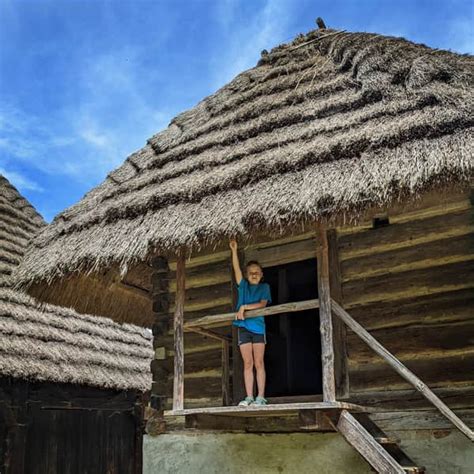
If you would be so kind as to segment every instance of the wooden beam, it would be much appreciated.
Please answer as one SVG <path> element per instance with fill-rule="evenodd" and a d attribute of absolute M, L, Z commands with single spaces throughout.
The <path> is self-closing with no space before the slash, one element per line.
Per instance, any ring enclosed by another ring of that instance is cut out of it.
<path fill-rule="evenodd" d="M 392 457 L 372 436 L 357 420 L 352 414 L 345 410 L 342 410 L 337 426 L 338 430 L 344 437 L 369 463 L 378 473 L 397 474 L 404 474 L 405 472 L 402 466 L 395 461 Z"/>
<path fill-rule="evenodd" d="M 332 402 L 336 400 L 335 376 L 334 367 L 334 357 L 333 334 L 331 307 L 331 302 L 329 276 L 329 267 L 328 244 L 326 228 L 320 224 L 317 229 L 317 256 L 318 288 L 320 324 L 321 346 L 322 369 L 323 375 L 323 400 L 326 402 Z"/>
<path fill-rule="evenodd" d="M 230 344 L 229 341 L 223 341 L 222 344 L 222 398 L 223 406 L 228 406 L 230 403 L 230 356 L 229 352 L 230 348 Z"/>
<path fill-rule="evenodd" d="M 174 330 L 174 370 L 173 393 L 173 410 L 182 410 L 184 407 L 184 336 L 183 332 L 184 316 L 185 290 L 185 250 L 181 249 L 179 253 L 177 261 L 176 274 L 177 291 L 175 297 Z"/>
<path fill-rule="evenodd" d="M 193 327 L 194 328 L 188 330 L 187 332 L 192 332 L 224 342 L 228 342 L 232 339 L 231 338 L 222 334 L 217 333 L 208 329 Z"/>
<path fill-rule="evenodd" d="M 394 369 L 397 373 L 411 384 L 466 436 L 472 441 L 474 441 L 474 432 L 446 405 L 426 386 L 424 382 L 415 375 L 358 323 L 336 302 L 332 300 L 332 307 L 335 314 L 344 321 L 349 328 L 353 331 Z"/>
<path fill-rule="evenodd" d="M 332 318 L 333 330 L 334 364 L 335 375 L 336 395 L 338 399 L 349 397 L 349 373 L 347 359 L 347 354 L 346 341 L 347 337 L 345 324 L 338 318 Z M 338 237 L 336 229 L 332 229 L 327 232 L 328 242 L 329 264 L 329 276 L 331 296 L 334 300 L 342 304 L 342 296 L 341 273 L 338 248 Z"/>
<path fill-rule="evenodd" d="M 279 305 L 267 307 L 262 309 L 247 311 L 245 313 L 246 318 L 250 318 L 260 316 L 267 316 L 284 313 L 299 312 L 320 307 L 319 306 L 319 300 L 316 299 L 310 300 L 292 303 L 287 303 Z M 236 312 L 222 314 L 205 316 L 201 318 L 185 323 L 184 328 L 185 331 L 193 331 L 193 328 L 208 328 L 225 326 L 235 320 Z"/>

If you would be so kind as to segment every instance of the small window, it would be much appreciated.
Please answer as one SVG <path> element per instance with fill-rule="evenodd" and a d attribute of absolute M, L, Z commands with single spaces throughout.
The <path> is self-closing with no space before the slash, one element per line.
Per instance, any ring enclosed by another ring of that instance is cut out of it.
<path fill-rule="evenodd" d="M 378 228 L 387 226 L 390 224 L 388 216 L 384 216 L 382 217 L 375 217 L 373 220 L 373 229 L 377 229 Z"/>

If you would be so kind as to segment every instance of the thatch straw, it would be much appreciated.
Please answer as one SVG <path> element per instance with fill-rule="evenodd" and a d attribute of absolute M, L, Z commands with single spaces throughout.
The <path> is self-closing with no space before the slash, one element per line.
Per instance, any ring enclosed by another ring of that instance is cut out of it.
<path fill-rule="evenodd" d="M 188 111 L 175 118 L 167 129 L 151 138 L 143 149 L 132 155 L 99 186 L 86 195 L 79 203 L 63 212 L 34 241 L 16 275 L 20 285 L 52 280 L 71 272 L 97 269 L 118 263 L 124 267 L 134 261 L 143 260 L 151 251 L 170 252 L 181 246 L 198 248 L 229 236 L 249 236 L 257 229 L 276 230 L 341 215 L 355 220 L 366 207 L 387 205 L 396 200 L 409 200 L 439 186 L 461 186 L 467 182 L 473 171 L 474 81 L 474 61 L 472 57 L 432 49 L 400 39 L 368 34 L 341 32 L 323 39 L 316 30 L 264 55 L 256 67 L 239 75 L 229 84 Z"/>
<path fill-rule="evenodd" d="M 18 265 L 22 258 L 29 242 L 38 232 L 46 224 L 41 216 L 6 178 L 0 175 L 0 283 L 0 287 L 5 287 L 11 284 L 11 274 L 14 268 Z"/>
<path fill-rule="evenodd" d="M 31 297 L 10 288 L 12 270 L 21 260 L 28 242 L 45 224 L 43 219 L 35 210 L 4 177 L 0 177 L 0 375 L 31 380 L 70 383 L 115 389 L 130 389 L 144 391 L 151 389 L 151 376 L 150 365 L 153 355 L 151 331 L 129 324 L 120 324 L 107 318 L 80 314 L 70 309 L 57 306 L 41 304 Z"/>
<path fill-rule="evenodd" d="M 69 309 L 51 305 L 41 305 L 34 299 L 22 293 L 6 288 L 0 288 L 0 375 L 31 380 L 78 384 L 113 389 L 130 389 L 144 391 L 151 389 L 150 363 L 153 356 L 151 331 L 126 324 L 119 324 L 107 318 L 79 314 Z"/>

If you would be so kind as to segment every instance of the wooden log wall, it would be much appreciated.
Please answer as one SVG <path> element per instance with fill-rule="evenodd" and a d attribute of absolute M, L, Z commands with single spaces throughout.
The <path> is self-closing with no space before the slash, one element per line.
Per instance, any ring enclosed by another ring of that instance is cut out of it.
<path fill-rule="evenodd" d="M 155 358 L 152 364 L 153 379 L 152 406 L 158 410 L 170 409 L 173 395 L 173 367 L 174 363 L 173 342 L 173 318 L 175 307 L 176 281 L 176 260 L 157 257 L 151 262 L 154 269 L 152 280 L 153 309 L 155 315 L 154 336 Z M 184 321 L 187 322 L 206 315 L 227 312 L 232 309 L 230 258 L 230 251 L 219 251 L 186 260 L 185 271 L 185 285 L 186 291 L 184 309 Z M 184 399 L 185 407 L 206 406 L 218 406 L 222 404 L 222 342 L 199 334 L 184 333 Z M 231 326 L 222 329 L 223 333 L 230 335 Z"/>
<path fill-rule="evenodd" d="M 389 215 L 389 224 L 374 229 L 371 222 L 354 228 L 338 229 L 338 241 L 344 308 L 383 345 L 432 388 L 441 391 L 446 388 L 463 390 L 474 383 L 474 322 L 472 309 L 474 301 L 474 238 L 473 209 L 468 191 L 445 197 L 442 205 L 439 200 L 428 203 L 420 209 Z M 392 370 L 355 335 L 349 330 L 347 337 L 351 396 L 370 397 L 372 393 L 388 390 L 409 390 L 409 385 Z"/>
<path fill-rule="evenodd" d="M 176 285 L 176 260 L 170 259 L 169 262 L 160 257 L 152 260 L 154 271 L 152 278 L 153 309 L 155 316 L 154 334 L 155 358 L 152 364 L 153 378 L 152 405 L 160 410 L 171 409 L 173 369 L 173 345 L 172 326 Z M 216 251 L 187 259 L 185 270 L 186 297 L 184 311 L 185 322 L 207 315 L 232 311 L 234 304 L 230 251 L 223 247 Z M 218 406 L 222 404 L 222 343 L 217 340 L 197 334 L 185 333 L 184 346 L 184 393 L 185 407 L 193 407 Z M 242 262 L 257 259 L 266 267 L 304 260 L 316 257 L 315 232 L 294 237 L 269 241 L 267 237 L 258 243 L 241 248 Z M 231 325 L 219 331 L 231 337 Z M 230 374 L 232 379 L 232 368 L 235 357 L 230 363 Z M 235 346 L 231 352 L 236 354 Z"/>

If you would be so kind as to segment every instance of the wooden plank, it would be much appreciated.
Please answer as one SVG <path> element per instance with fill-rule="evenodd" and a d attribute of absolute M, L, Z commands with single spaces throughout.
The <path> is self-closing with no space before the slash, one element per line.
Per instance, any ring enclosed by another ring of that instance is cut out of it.
<path fill-rule="evenodd" d="M 223 335 L 210 330 L 198 327 L 192 327 L 189 331 L 209 337 L 223 342 L 228 342 L 232 339 L 229 336 Z"/>
<path fill-rule="evenodd" d="M 183 334 L 184 316 L 185 288 L 185 252 L 182 248 L 178 257 L 176 270 L 177 282 L 177 287 L 175 304 L 174 325 L 174 370 L 173 393 L 173 409 L 178 410 L 183 409 L 184 405 L 184 338 Z"/>
<path fill-rule="evenodd" d="M 224 406 L 230 405 L 230 352 L 230 345 L 229 341 L 223 341 L 222 344 L 222 402 Z"/>
<path fill-rule="evenodd" d="M 349 259 L 344 261 L 342 265 L 342 270 L 345 282 L 381 276 L 391 273 L 399 273 L 413 270 L 417 270 L 470 260 L 474 260 L 474 232 L 468 234 L 436 240 L 432 242 L 401 249 L 396 249 L 368 256 Z"/>
<path fill-rule="evenodd" d="M 289 263 L 310 259 L 316 257 L 316 252 L 314 236 L 313 237 L 305 240 L 293 240 L 283 244 L 276 242 L 271 246 L 252 248 L 246 248 L 245 253 L 246 261 L 257 260 L 264 268 Z"/>
<path fill-rule="evenodd" d="M 299 312 L 320 307 L 319 306 L 319 299 L 305 301 L 272 306 L 261 309 L 249 311 L 245 311 L 246 318 L 250 318 L 260 316 L 267 316 L 284 313 Z M 236 312 L 217 315 L 211 315 L 188 322 L 185 323 L 184 328 L 185 331 L 190 331 L 194 328 L 210 328 L 228 325 L 230 323 L 235 319 Z"/>
<path fill-rule="evenodd" d="M 446 430 L 451 431 L 454 429 L 451 423 L 441 414 L 434 410 L 412 410 L 408 411 L 402 410 L 393 410 L 395 411 L 375 413 L 371 414 L 371 418 L 381 429 L 392 432 L 397 431 L 437 430 Z M 457 410 L 457 414 L 471 426 L 474 426 L 474 408 Z"/>
<path fill-rule="evenodd" d="M 474 356 L 472 352 L 462 356 L 458 354 L 446 356 L 442 354 L 428 358 L 410 360 L 406 364 L 411 371 L 418 374 L 426 384 L 433 388 L 450 387 L 460 389 L 474 384 Z M 394 371 L 387 370 L 387 365 L 382 359 L 377 363 L 371 363 L 350 365 L 351 391 L 352 397 L 357 392 L 370 392 L 382 390 L 403 390 L 411 388 L 411 384 Z"/>
<path fill-rule="evenodd" d="M 332 301 L 332 306 L 333 310 L 348 326 L 352 330 L 378 354 L 407 381 L 411 384 L 426 398 L 447 418 L 464 434 L 472 441 L 474 441 L 474 432 L 447 407 L 423 382 L 386 349 L 348 314 L 337 302 Z"/>
<path fill-rule="evenodd" d="M 348 441 L 377 472 L 387 474 L 405 474 L 404 470 L 370 434 L 347 410 L 342 410 L 337 426 L 338 430 L 344 437 Z"/>
<path fill-rule="evenodd" d="M 323 400 L 329 402 L 336 401 L 336 395 L 334 365 L 333 330 L 332 323 L 331 302 L 329 276 L 329 266 L 328 245 L 326 229 L 322 226 L 318 226 L 317 232 L 318 242 L 317 252 L 318 292 L 320 307 L 319 313 L 320 317 L 321 352 L 323 379 Z"/>
<path fill-rule="evenodd" d="M 353 307 L 377 302 L 381 303 L 403 299 L 431 295 L 470 288 L 474 288 L 474 266 L 472 262 L 468 261 L 428 268 L 387 275 L 383 278 L 375 277 L 364 280 L 347 283 L 343 286 L 345 306 L 348 310 Z"/>
<path fill-rule="evenodd" d="M 418 221 L 410 221 L 403 223 L 393 224 L 375 229 L 370 229 L 363 233 L 351 234 L 341 237 L 339 248 L 342 261 L 353 258 L 367 256 L 398 249 L 406 248 L 429 243 L 442 239 L 453 238 L 472 233 L 474 229 L 471 219 L 471 210 L 459 213 L 444 215 Z"/>
<path fill-rule="evenodd" d="M 333 328 L 334 366 L 335 374 L 336 394 L 337 398 L 345 398 L 349 396 L 349 373 L 347 365 L 346 328 L 345 324 L 338 318 L 332 318 Z M 329 263 L 329 277 L 331 297 L 342 305 L 343 301 L 341 281 L 341 275 L 338 248 L 338 238 L 336 229 L 332 229 L 327 232 L 328 241 Z"/>
<path fill-rule="evenodd" d="M 181 410 L 173 410 L 165 413 L 165 415 L 174 415 L 211 414 L 225 416 L 278 416 L 286 414 L 296 414 L 301 410 L 320 410 L 324 411 L 339 410 L 350 410 L 356 412 L 366 412 L 370 409 L 355 404 L 344 402 L 309 402 L 307 403 L 298 403 L 270 405 L 259 406 L 253 405 L 247 407 L 233 406 L 223 407 L 193 408 L 189 408 Z"/>
<path fill-rule="evenodd" d="M 445 356 L 458 354 L 460 356 L 474 353 L 474 320 L 458 323 L 449 323 L 397 328 L 389 328 L 370 332 L 381 344 L 396 355 L 398 359 L 406 361 L 412 359 L 429 359 L 437 354 L 441 354 Z M 352 364 L 364 364 L 377 361 L 378 357 L 370 347 L 363 343 L 357 335 L 351 334 L 348 338 L 348 344 Z"/>
<path fill-rule="evenodd" d="M 474 307 L 474 292 L 471 288 L 462 290 L 450 291 L 417 297 L 411 297 L 399 300 L 395 306 L 392 302 L 381 303 L 377 302 L 351 309 L 351 315 L 367 330 L 415 326 L 428 326 L 432 324 L 453 323 L 472 320 L 472 307 Z"/>
<path fill-rule="evenodd" d="M 385 385 L 380 391 L 373 391 L 357 393 L 352 392 L 350 400 L 353 403 L 364 406 L 369 406 L 378 412 L 387 411 L 398 411 L 402 410 L 406 412 L 428 409 L 437 412 L 432 406 L 416 389 L 412 388 L 401 390 L 387 390 Z M 449 387 L 433 388 L 434 393 L 453 409 L 459 410 L 470 408 L 474 409 L 474 385 L 463 387 Z"/>

